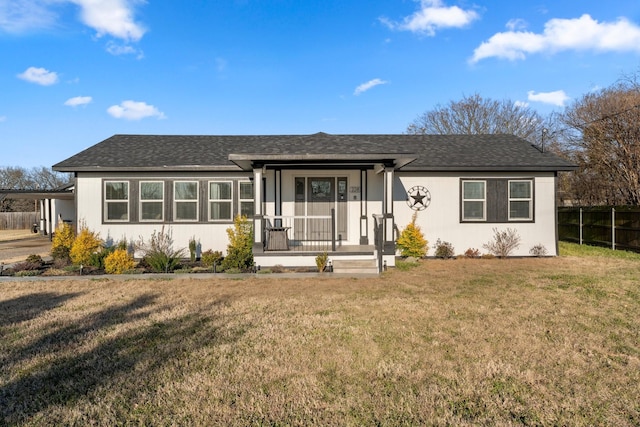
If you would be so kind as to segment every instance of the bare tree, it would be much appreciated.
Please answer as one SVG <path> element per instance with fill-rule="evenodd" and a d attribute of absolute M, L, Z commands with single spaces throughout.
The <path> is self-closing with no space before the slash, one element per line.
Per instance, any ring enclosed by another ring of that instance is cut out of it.
<path fill-rule="evenodd" d="M 640 86 L 636 76 L 629 76 L 610 87 L 586 94 L 570 106 L 560 118 L 569 131 L 564 133 L 564 149 L 581 168 L 570 179 L 570 187 L 574 197 L 581 205 L 640 205 L 640 199 L 640 113 Z"/>
<path fill-rule="evenodd" d="M 407 133 L 412 134 L 496 134 L 500 133 L 513 134 L 528 140 L 533 143 L 537 143 L 541 141 L 543 129 L 551 127 L 553 123 L 549 123 L 535 111 L 526 106 L 507 100 L 500 101 L 484 98 L 477 93 L 457 101 L 452 101 L 446 106 L 437 105 L 435 109 L 426 112 L 416 118 L 407 128 Z"/>
<path fill-rule="evenodd" d="M 70 182 L 71 178 L 69 174 L 56 172 L 49 168 L 41 167 L 36 167 L 29 169 L 18 167 L 0 167 L 0 190 L 4 189 L 17 190 L 50 190 L 55 189 Z M 4 199 L 0 201 L 0 211 L 4 212 L 17 211 L 31 211 L 33 206 L 33 201 L 17 199 Z"/>

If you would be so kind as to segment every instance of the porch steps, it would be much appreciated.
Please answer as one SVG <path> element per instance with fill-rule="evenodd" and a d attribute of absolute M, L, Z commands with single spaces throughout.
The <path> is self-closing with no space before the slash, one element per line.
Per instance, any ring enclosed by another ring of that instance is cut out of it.
<path fill-rule="evenodd" d="M 333 273 L 338 274 L 378 274 L 377 262 L 375 259 L 355 260 L 343 260 L 333 259 Z"/>

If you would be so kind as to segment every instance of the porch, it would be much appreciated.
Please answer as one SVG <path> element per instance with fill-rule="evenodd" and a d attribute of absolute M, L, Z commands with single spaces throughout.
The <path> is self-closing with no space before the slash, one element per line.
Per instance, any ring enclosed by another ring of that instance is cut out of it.
<path fill-rule="evenodd" d="M 335 211 L 331 209 L 331 215 L 323 216 L 263 216 L 261 220 L 262 236 L 263 245 L 262 250 L 254 251 L 254 260 L 257 266 L 271 266 L 280 265 L 292 267 L 314 266 L 316 256 L 327 253 L 329 260 L 329 267 L 340 266 L 348 269 L 357 264 L 359 269 L 380 272 L 387 266 L 387 261 L 383 259 L 382 223 L 380 216 L 374 216 L 375 225 L 374 229 L 375 233 L 374 244 L 350 244 L 343 240 L 343 236 L 337 232 Z"/>

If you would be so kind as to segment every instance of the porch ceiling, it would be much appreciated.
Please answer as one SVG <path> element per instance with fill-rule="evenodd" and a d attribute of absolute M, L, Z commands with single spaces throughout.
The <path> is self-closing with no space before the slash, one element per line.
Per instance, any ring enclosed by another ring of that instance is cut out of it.
<path fill-rule="evenodd" d="M 372 167 L 376 165 L 381 164 L 392 166 L 398 169 L 412 162 L 417 159 L 418 155 L 414 153 L 393 153 L 357 154 L 357 155 L 345 153 L 341 154 L 311 154 L 307 153 L 301 154 L 241 154 L 231 153 L 228 158 L 232 162 L 239 166 L 243 170 L 250 171 L 257 166 L 276 167 L 280 166 L 284 167 L 299 166 L 305 167 L 316 166 L 325 168 L 329 166 L 334 166 L 337 168 L 342 168 L 350 166 L 359 167 L 365 166 Z"/>

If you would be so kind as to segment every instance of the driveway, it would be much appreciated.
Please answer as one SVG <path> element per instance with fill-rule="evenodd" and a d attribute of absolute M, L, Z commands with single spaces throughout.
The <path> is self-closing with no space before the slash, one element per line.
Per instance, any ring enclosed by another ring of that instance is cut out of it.
<path fill-rule="evenodd" d="M 0 263 L 7 264 L 24 261 L 30 254 L 36 254 L 44 257 L 50 255 L 51 247 L 51 243 L 48 236 L 43 236 L 39 234 L 30 234 L 25 237 L 6 240 L 0 239 Z"/>

